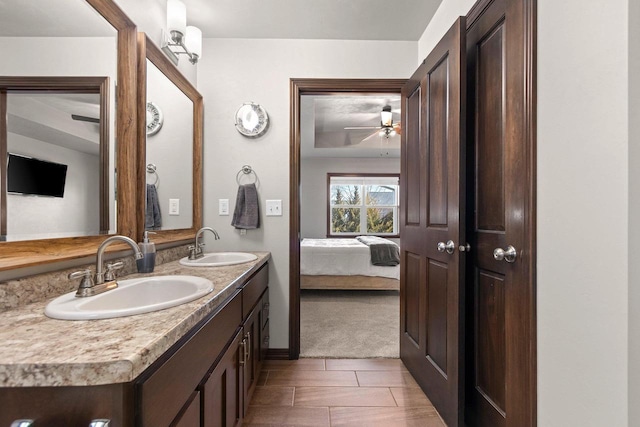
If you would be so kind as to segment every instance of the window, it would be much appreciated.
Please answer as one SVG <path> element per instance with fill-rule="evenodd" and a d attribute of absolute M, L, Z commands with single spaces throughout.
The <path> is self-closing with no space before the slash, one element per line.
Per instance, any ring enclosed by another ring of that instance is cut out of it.
<path fill-rule="evenodd" d="M 328 207 L 328 236 L 335 236 L 376 235 L 387 236 L 398 235 L 399 175 L 372 175 L 368 174 L 354 175 L 328 174 Z"/>

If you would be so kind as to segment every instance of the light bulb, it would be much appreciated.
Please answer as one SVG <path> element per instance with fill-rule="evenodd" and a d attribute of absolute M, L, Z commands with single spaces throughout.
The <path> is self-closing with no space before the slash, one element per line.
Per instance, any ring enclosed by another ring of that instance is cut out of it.
<path fill-rule="evenodd" d="M 175 33 L 179 33 L 179 38 L 181 38 L 185 35 L 186 31 L 186 7 L 184 3 L 180 0 L 167 0 L 167 29 L 170 34 Z"/>

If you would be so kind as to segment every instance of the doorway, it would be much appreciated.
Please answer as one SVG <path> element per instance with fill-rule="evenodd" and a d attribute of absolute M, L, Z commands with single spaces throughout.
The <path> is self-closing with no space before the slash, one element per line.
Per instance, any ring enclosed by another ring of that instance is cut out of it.
<path fill-rule="evenodd" d="M 290 85 L 291 107 L 290 162 L 291 166 L 290 185 L 290 198 L 291 202 L 290 219 L 290 279 L 289 348 L 289 359 L 296 359 L 300 356 L 301 340 L 301 251 L 302 230 L 301 189 L 302 140 L 301 116 L 303 96 L 333 96 L 337 97 L 350 95 L 354 96 L 372 94 L 394 94 L 398 96 L 406 80 L 398 79 L 292 79 Z M 330 234 L 330 224 L 323 223 L 327 228 L 327 234 Z M 327 193 L 329 193 L 331 184 L 327 181 Z M 352 334 L 357 335 L 358 331 L 354 330 Z"/>

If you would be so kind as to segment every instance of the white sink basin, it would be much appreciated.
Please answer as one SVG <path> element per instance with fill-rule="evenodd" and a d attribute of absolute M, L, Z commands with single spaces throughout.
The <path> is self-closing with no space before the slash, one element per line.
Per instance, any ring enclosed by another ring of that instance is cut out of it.
<path fill-rule="evenodd" d="M 180 259 L 179 263 L 186 266 L 201 267 L 210 267 L 231 265 L 244 263 L 256 260 L 257 256 L 251 253 L 237 252 L 216 252 L 214 253 L 207 253 L 201 258 L 194 260 L 189 260 L 187 257 Z"/>
<path fill-rule="evenodd" d="M 199 298 L 213 291 L 213 284 L 210 280 L 193 276 L 165 276 L 145 277 L 118 281 L 118 288 L 94 296 L 81 298 L 75 297 L 75 291 L 61 296 L 50 302 L 45 309 L 45 313 L 48 317 L 66 320 L 79 320 L 102 319 L 128 316 L 155 311 L 179 305 Z"/>

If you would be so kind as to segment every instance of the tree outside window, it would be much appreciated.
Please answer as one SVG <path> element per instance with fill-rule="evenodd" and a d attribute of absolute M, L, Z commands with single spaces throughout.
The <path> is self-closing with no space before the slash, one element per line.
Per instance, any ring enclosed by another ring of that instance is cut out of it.
<path fill-rule="evenodd" d="M 375 176 L 371 175 L 347 176 L 335 174 L 329 174 L 329 227 L 328 234 L 333 236 L 344 235 L 398 235 L 397 219 L 399 200 L 399 175 L 387 175 Z"/>

